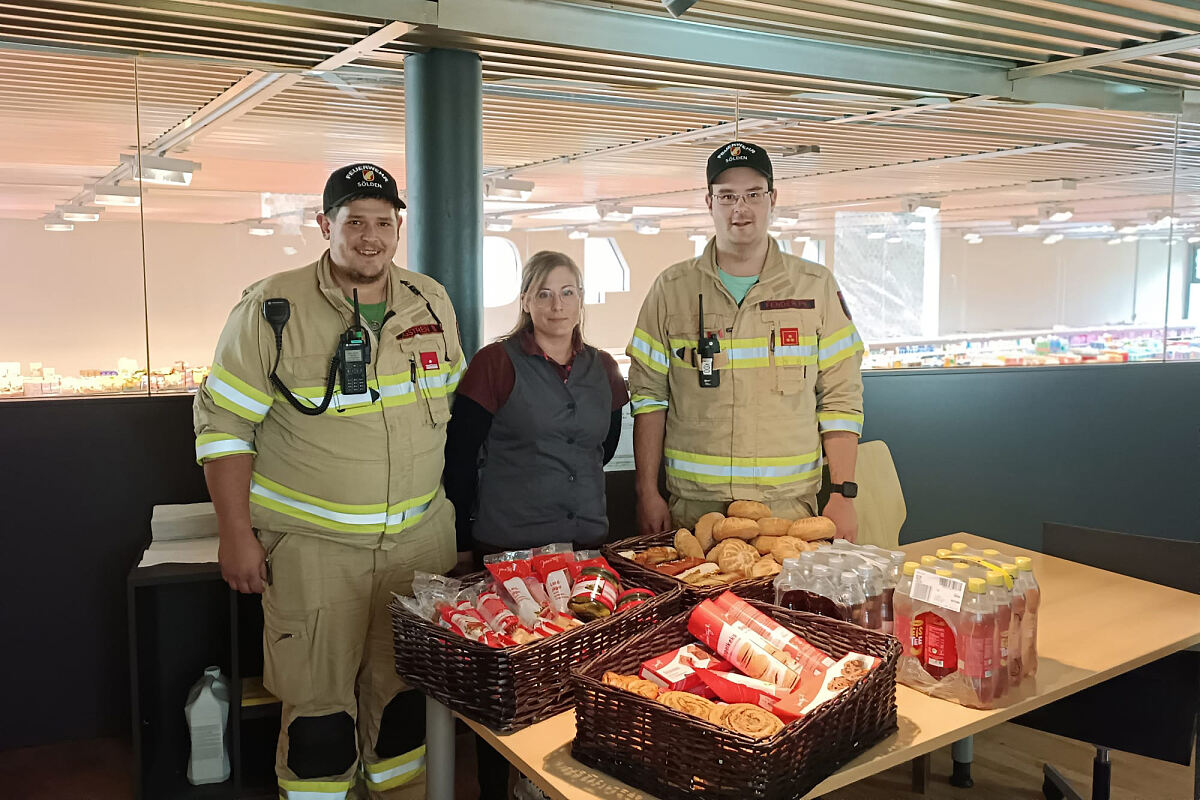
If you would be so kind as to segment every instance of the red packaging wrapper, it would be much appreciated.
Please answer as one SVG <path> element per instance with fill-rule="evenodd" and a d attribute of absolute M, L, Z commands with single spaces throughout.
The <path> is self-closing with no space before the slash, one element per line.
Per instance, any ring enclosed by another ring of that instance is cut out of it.
<path fill-rule="evenodd" d="M 743 675 L 738 673 L 706 669 L 701 669 L 696 672 L 707 687 L 721 700 L 727 703 L 748 703 L 758 706 L 770 712 L 779 700 L 788 695 L 787 691 L 772 683 Z"/>
<path fill-rule="evenodd" d="M 529 550 L 508 552 L 485 557 L 485 565 L 487 569 L 513 600 L 519 617 L 526 625 L 533 625 L 538 613 L 544 606 L 535 599 L 525 579 L 530 578 L 537 579 L 533 576 Z"/>
<path fill-rule="evenodd" d="M 771 711 L 786 723 L 804 717 L 819 706 L 851 687 L 865 676 L 880 663 L 880 659 L 871 656 L 855 653 L 850 653 L 838 662 L 819 678 L 809 675 L 803 676 L 800 684 L 790 693 L 779 701 Z"/>
<path fill-rule="evenodd" d="M 836 660 L 801 637 L 793 633 L 731 592 L 726 591 L 714 599 L 714 604 L 723 612 L 722 616 L 726 621 L 740 623 L 759 637 L 761 645 L 795 671 L 805 671 L 815 674 L 823 674 L 835 664 Z"/>
<path fill-rule="evenodd" d="M 545 586 L 550 606 L 560 613 L 566 613 L 572 586 L 574 582 L 570 568 L 575 559 L 575 555 L 570 544 L 561 543 L 534 549 L 532 560 L 533 571 Z"/>
<path fill-rule="evenodd" d="M 656 595 L 653 591 L 646 589 L 634 588 L 632 589 L 627 589 L 618 596 L 616 606 L 616 612 L 621 613 L 644 603 L 651 599 Z"/>
<path fill-rule="evenodd" d="M 711 698 L 712 693 L 697 672 L 703 668 L 725 671 L 731 669 L 731 665 L 698 645 L 688 645 L 643 662 L 640 672 L 642 678 L 653 682 L 667 690 L 684 691 Z"/>
<path fill-rule="evenodd" d="M 439 604 L 437 608 L 440 625 L 470 640 L 482 643 L 490 647 L 498 648 L 502 646 L 501 641 L 493 631 L 489 629 L 483 617 L 470 605 L 469 601 L 464 600 L 456 603 L 444 602 Z"/>
<path fill-rule="evenodd" d="M 497 634 L 508 635 L 518 628 L 523 627 L 518 617 L 508 607 L 494 586 L 489 586 L 479 597 L 476 604 L 477 609 L 488 624 Z"/>
<path fill-rule="evenodd" d="M 776 657 L 762 645 L 760 637 L 740 622 L 730 622 L 725 619 L 721 610 L 710 600 L 705 600 L 695 608 L 689 618 L 688 629 L 694 636 L 746 675 L 767 681 L 790 690 L 800 681 L 801 674 Z"/>
<path fill-rule="evenodd" d="M 569 566 L 573 583 L 578 580 L 581 571 L 587 567 L 600 567 L 615 574 L 615 572 L 598 550 L 585 550 L 574 553 L 575 560 Z"/>

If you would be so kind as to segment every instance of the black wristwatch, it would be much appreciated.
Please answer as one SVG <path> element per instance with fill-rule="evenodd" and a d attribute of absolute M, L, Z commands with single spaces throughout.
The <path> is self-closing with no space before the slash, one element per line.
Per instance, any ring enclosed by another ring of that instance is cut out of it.
<path fill-rule="evenodd" d="M 840 494 L 849 499 L 857 498 L 858 492 L 858 483 L 848 481 L 838 484 L 830 484 L 830 493 Z"/>

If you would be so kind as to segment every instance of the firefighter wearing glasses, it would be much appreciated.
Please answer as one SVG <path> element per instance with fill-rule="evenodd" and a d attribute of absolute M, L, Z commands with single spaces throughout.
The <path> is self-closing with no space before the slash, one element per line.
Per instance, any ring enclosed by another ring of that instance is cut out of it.
<path fill-rule="evenodd" d="M 737 140 L 716 150 L 707 160 L 708 203 L 716 233 L 699 257 L 675 264 L 659 275 L 644 301 L 629 348 L 639 527 L 643 534 L 692 525 L 705 513 L 722 510 L 732 500 L 764 501 L 776 517 L 797 518 L 815 515 L 824 459 L 829 465 L 832 495 L 823 513 L 835 521 L 839 537 L 855 540 L 857 533 L 854 474 L 857 443 L 863 427 L 861 360 L 864 347 L 833 276 L 826 267 L 783 253 L 767 231 L 777 198 L 770 159 L 760 146 Z M 665 465 L 669 502 L 658 493 L 659 470 Z"/>

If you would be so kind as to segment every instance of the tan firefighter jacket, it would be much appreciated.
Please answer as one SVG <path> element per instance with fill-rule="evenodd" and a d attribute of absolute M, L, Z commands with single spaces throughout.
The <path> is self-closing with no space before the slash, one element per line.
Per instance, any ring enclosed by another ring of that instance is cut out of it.
<path fill-rule="evenodd" d="M 782 253 L 773 239 L 760 278 L 739 307 L 718 277 L 713 239 L 699 257 L 675 264 L 659 275 L 645 300 L 627 354 L 632 358 L 629 376 L 633 415 L 666 410 L 665 457 L 668 489 L 673 496 L 697 500 L 773 500 L 815 494 L 820 487 L 822 459 L 820 433 L 831 431 L 863 432 L 861 362 L 864 347 L 828 268 Z M 701 388 L 695 351 L 700 333 L 698 295 L 704 299 L 704 330 L 719 336 L 721 351 L 714 362 L 721 379 L 718 388 Z"/>

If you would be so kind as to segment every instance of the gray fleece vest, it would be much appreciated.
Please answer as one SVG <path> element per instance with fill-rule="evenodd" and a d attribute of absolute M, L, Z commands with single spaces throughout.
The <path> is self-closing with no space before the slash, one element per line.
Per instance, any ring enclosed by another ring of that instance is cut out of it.
<path fill-rule="evenodd" d="M 568 380 L 564 383 L 555 369 L 543 356 L 525 354 L 515 336 L 503 343 L 515 369 L 515 384 L 510 397 L 494 416 L 484 448 L 480 474 L 475 538 L 482 543 L 505 549 L 529 548 L 559 541 L 591 546 L 604 542 L 607 532 L 603 443 L 610 427 L 612 394 L 606 371 L 596 349 L 586 345 L 575 357 Z"/>

